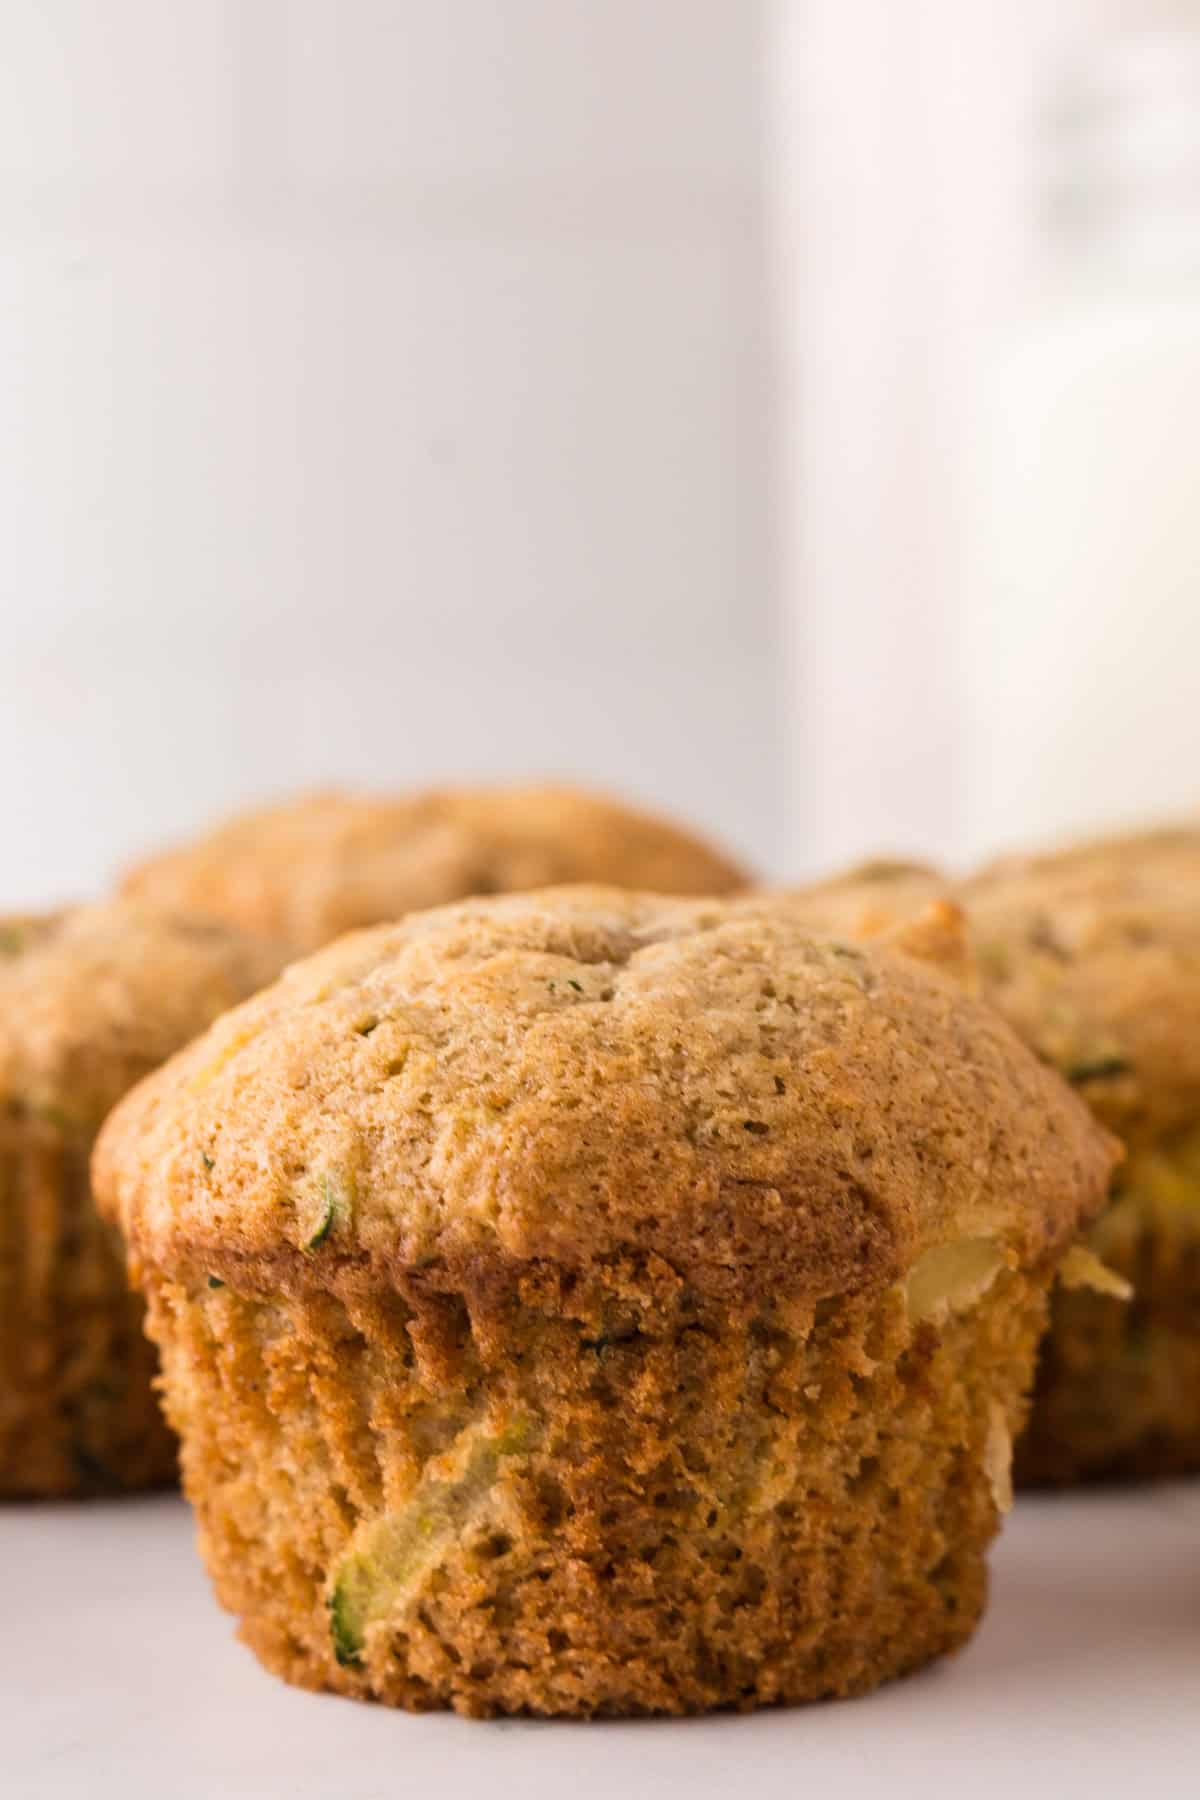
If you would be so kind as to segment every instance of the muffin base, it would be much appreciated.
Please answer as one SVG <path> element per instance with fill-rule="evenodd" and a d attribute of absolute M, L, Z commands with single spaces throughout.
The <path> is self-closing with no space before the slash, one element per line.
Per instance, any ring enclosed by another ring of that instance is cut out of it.
<path fill-rule="evenodd" d="M 269 1296 L 147 1273 L 151 1330 L 161 1348 L 167 1409 L 182 1438 L 184 1479 L 219 1599 L 241 1619 L 241 1635 L 267 1666 L 296 1684 L 417 1709 L 586 1716 L 690 1713 L 860 1693 L 962 1645 L 986 1602 L 985 1549 L 997 1526 L 1010 1435 L 1020 1424 L 1050 1275 L 1003 1274 L 977 1305 L 940 1328 L 908 1325 L 904 1294 L 733 1314 L 698 1305 L 664 1264 L 634 1256 L 578 1274 L 530 1264 L 499 1294 L 425 1270 L 385 1294 L 347 1268 L 328 1291 Z M 347 1639 L 338 1617 L 348 1568 L 378 1583 L 378 1604 Z M 371 1560 L 388 1530 L 408 1545 L 389 1579 Z"/>
<path fill-rule="evenodd" d="M 1089 1291 L 1055 1292 L 1051 1308 L 1051 1326 L 1040 1355 L 1030 1423 L 1016 1450 L 1016 1477 L 1023 1486 L 1061 1486 L 1090 1481 L 1148 1479 L 1200 1472 L 1200 1197 L 1184 1193 L 1174 1200 L 1131 1193 L 1118 1200 L 1093 1231 L 1090 1244 L 1110 1269 L 1129 1280 L 1134 1296 L 1127 1302 Z"/>
<path fill-rule="evenodd" d="M 99 1219 L 91 1200 L 86 1149 L 63 1145 L 48 1132 L 16 1127 L 0 1143 L 0 1498 L 78 1496 L 158 1486 L 176 1478 L 176 1447 L 153 1390 L 158 1358 L 143 1332 L 144 1302 L 128 1288 L 123 1251 L 116 1234 Z"/>

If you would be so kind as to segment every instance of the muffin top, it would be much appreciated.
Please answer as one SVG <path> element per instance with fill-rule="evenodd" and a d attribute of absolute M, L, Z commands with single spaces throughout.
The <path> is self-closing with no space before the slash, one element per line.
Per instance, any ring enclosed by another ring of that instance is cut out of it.
<path fill-rule="evenodd" d="M 1185 820 L 1176 820 L 1068 842 L 1029 851 L 1017 851 L 996 859 L 981 872 L 987 877 L 1008 873 L 1060 872 L 1071 867 L 1110 869 L 1115 865 L 1135 865 L 1144 875 L 1161 874 L 1200 861 L 1200 824 Z"/>
<path fill-rule="evenodd" d="M 598 794 L 565 785 L 439 788 L 392 798 L 332 791 L 304 795 L 234 818 L 194 843 L 149 861 L 125 875 L 124 893 L 203 913 L 285 939 L 300 948 L 317 948 L 350 929 L 396 919 L 407 912 L 475 894 L 523 890 L 557 883 L 597 881 L 673 894 L 719 894 L 744 886 L 746 876 L 727 857 L 678 827 Z"/>
<path fill-rule="evenodd" d="M 277 946 L 245 936 L 218 922 L 172 915 L 132 902 L 118 902 L 43 915 L 0 918 L 0 1118 L 58 1136 L 89 1136 L 119 1096 L 223 1012 L 277 976 L 285 957 Z"/>
<path fill-rule="evenodd" d="M 896 859 L 877 859 L 856 865 L 842 873 L 808 885 L 773 890 L 795 917 L 804 919 L 814 928 L 858 939 L 876 937 L 900 926 L 949 892 L 949 881 L 928 865 Z"/>
<path fill-rule="evenodd" d="M 980 991 L 1036 1053 L 1075 1085 L 1104 1124 L 1135 1146 L 1197 1123 L 1200 1108 L 1200 831 L 1184 825 L 1162 827 L 999 860 L 957 884 L 911 865 L 881 864 L 882 877 L 860 870 L 782 896 L 798 916 L 822 928 L 847 931 L 856 938 L 901 930 L 939 893 L 963 907 Z"/>
<path fill-rule="evenodd" d="M 782 1294 L 816 1298 L 890 1285 L 925 1249 L 964 1238 L 995 1237 L 1023 1261 L 1062 1247 L 1103 1200 L 1115 1148 L 1074 1095 L 1022 1047 L 1006 1025 L 941 972 L 899 952 L 817 936 L 775 902 L 692 902 L 580 887 L 457 904 L 352 936 L 288 970 L 274 987 L 237 1009 L 125 1099 L 102 1132 L 92 1171 L 101 1208 L 121 1222 L 139 1258 L 187 1279 L 209 1273 L 243 1287 L 324 1286 L 336 1278 L 383 1283 L 454 1271 L 463 1289 L 508 1278 L 533 1258 L 571 1267 L 629 1251 L 661 1258 L 698 1291 L 730 1298 Z"/>
<path fill-rule="evenodd" d="M 1101 1120 L 1131 1143 L 1145 1143 L 1198 1121 L 1200 1109 L 1200 838 L 1149 834 L 1062 853 L 997 863 L 957 890 L 967 911 L 984 991 L 1028 1044 L 1076 1085 Z"/>

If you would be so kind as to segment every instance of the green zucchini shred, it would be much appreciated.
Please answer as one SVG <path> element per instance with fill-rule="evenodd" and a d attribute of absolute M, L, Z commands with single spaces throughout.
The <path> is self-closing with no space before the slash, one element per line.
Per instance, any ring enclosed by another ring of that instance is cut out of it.
<path fill-rule="evenodd" d="M 1065 1071 L 1068 1080 L 1074 1083 L 1081 1083 L 1094 1080 L 1114 1078 L 1130 1072 L 1132 1066 L 1128 1059 L 1116 1053 L 1081 1060 L 1068 1066 Z"/>

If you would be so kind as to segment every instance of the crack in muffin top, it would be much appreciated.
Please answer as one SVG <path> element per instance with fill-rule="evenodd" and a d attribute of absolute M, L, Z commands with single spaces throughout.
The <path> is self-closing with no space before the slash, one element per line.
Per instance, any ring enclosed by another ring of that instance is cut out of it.
<path fill-rule="evenodd" d="M 172 914 L 133 902 L 117 902 L 42 914 L 0 917 L 0 1119 L 62 1136 L 87 1138 L 120 1096 L 226 1010 L 275 978 L 286 959 L 280 946 L 241 933 L 217 921 Z"/>
<path fill-rule="evenodd" d="M 569 1267 L 632 1249 L 661 1257 L 698 1290 L 723 1295 L 833 1295 L 891 1284 L 927 1246 L 992 1233 L 1025 1262 L 1061 1248 L 1102 1202 L 1116 1149 L 1074 1095 L 1022 1047 L 1006 1025 L 942 973 L 904 954 L 815 935 L 774 902 L 687 902 L 608 889 L 571 888 L 458 904 L 350 936 L 287 971 L 274 987 L 232 1012 L 127 1098 L 102 1132 L 93 1167 L 98 1201 L 123 1227 L 136 1256 L 165 1270 L 272 1285 L 326 1285 L 334 1269 L 389 1283 L 432 1265 L 457 1268 L 467 1283 L 542 1257 Z"/>
<path fill-rule="evenodd" d="M 681 827 L 586 789 L 557 784 L 442 788 L 393 797 L 330 791 L 305 794 L 231 819 L 192 843 L 149 860 L 124 876 L 124 893 L 229 919 L 246 928 L 272 933 L 301 948 L 316 949 L 348 930 L 392 920 L 409 911 L 475 895 L 532 889 L 569 882 L 603 882 L 673 894 L 722 894 L 745 886 L 747 876 L 730 858 Z"/>

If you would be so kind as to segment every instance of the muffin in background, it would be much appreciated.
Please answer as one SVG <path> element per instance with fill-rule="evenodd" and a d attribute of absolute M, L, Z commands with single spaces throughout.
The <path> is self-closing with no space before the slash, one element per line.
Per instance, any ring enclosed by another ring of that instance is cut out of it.
<path fill-rule="evenodd" d="M 846 934 L 857 940 L 880 937 L 905 928 L 931 905 L 950 897 L 951 881 L 931 865 L 895 858 L 868 859 L 832 876 L 809 884 L 752 891 L 743 898 L 748 907 L 757 904 L 760 896 L 769 896 L 785 904 L 792 917 L 808 921 L 813 928 L 830 934 Z M 965 950 L 965 938 L 954 930 L 946 938 L 946 951 L 957 956 Z"/>
<path fill-rule="evenodd" d="M 221 1013 L 278 974 L 283 955 L 218 923 L 165 916 L 131 902 L 0 920 L 0 1496 L 63 1495 L 144 1487 L 172 1478 L 176 1451 L 152 1388 L 157 1359 L 143 1332 L 144 1303 L 128 1287 L 123 1246 L 93 1206 L 87 1165 L 96 1130 L 114 1101 Z"/>
<path fill-rule="evenodd" d="M 132 896 L 225 919 L 243 928 L 275 935 L 304 949 L 316 949 L 350 929 L 394 920 L 407 912 L 478 894 L 515 891 L 568 882 L 598 882 L 671 894 L 722 894 L 744 886 L 748 877 L 723 853 L 677 825 L 588 790 L 561 784 L 517 786 L 445 787 L 391 796 L 324 791 L 297 796 L 230 819 L 190 844 L 151 859 L 126 874 L 121 891 Z"/>
<path fill-rule="evenodd" d="M 798 917 L 866 937 L 909 924 L 934 891 L 965 908 L 978 988 L 1044 1062 L 1057 1069 L 1128 1149 L 1116 1174 L 1109 1206 L 1087 1240 L 1102 1267 L 1075 1259 L 1052 1301 L 1051 1326 L 1040 1360 L 1031 1422 L 1016 1451 L 1017 1480 L 1028 1484 L 1065 1484 L 1095 1478 L 1145 1478 L 1200 1470 L 1200 829 L 1176 823 L 1004 858 L 958 884 L 894 864 L 859 870 L 787 895 Z"/>
<path fill-rule="evenodd" d="M 997 864 L 963 886 L 984 992 L 1042 1059 L 1056 1067 L 1127 1147 L 1108 1207 L 1091 1232 L 1090 1247 L 1117 1279 L 1107 1292 L 1091 1287 L 1060 1289 L 1053 1301 L 1051 1332 L 1041 1355 L 1031 1424 L 1018 1449 L 1017 1473 L 1024 1482 L 1061 1484 L 1092 1478 L 1161 1476 L 1200 1470 L 1200 834 L 1164 830 Z"/>
<path fill-rule="evenodd" d="M 775 900 L 690 902 L 578 887 L 464 903 L 351 936 L 293 968 L 126 1097 L 100 1135 L 93 1170 L 101 1207 L 126 1231 L 163 1361 L 164 1392 L 215 1588 L 259 1658 L 294 1683 L 418 1709 L 581 1715 L 684 1713 L 859 1693 L 963 1644 L 985 1605 L 985 1552 L 1007 1500 L 1008 1464 L 1056 1267 L 1104 1197 L 1116 1148 L 1072 1092 L 948 976 L 904 954 L 816 936 Z M 946 908 L 929 935 L 954 935 Z"/>
<path fill-rule="evenodd" d="M 1200 823 L 1179 819 L 1156 824 L 1147 824 L 1119 832 L 1070 840 L 1065 843 L 1009 852 L 988 862 L 975 878 L 990 881 L 999 876 L 1030 875 L 1049 872 L 1060 876 L 1069 870 L 1110 869 L 1115 866 L 1134 867 L 1145 877 L 1155 875 L 1164 878 L 1182 874 L 1200 858 Z"/>

